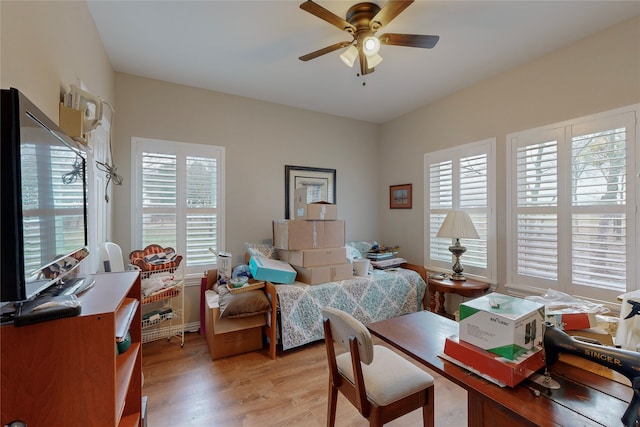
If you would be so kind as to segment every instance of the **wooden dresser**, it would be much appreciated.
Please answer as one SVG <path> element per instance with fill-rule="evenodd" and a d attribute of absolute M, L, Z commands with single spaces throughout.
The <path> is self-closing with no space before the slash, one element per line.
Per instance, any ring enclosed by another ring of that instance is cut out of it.
<path fill-rule="evenodd" d="M 7 325 L 0 328 L 1 351 L 1 389 L 0 416 L 2 425 L 18 420 L 30 426 L 137 426 L 141 424 L 142 403 L 140 281 L 138 272 L 95 274 L 96 284 L 79 297 L 82 308 L 81 315 L 19 327 Z M 115 337 L 125 335 L 129 331 L 132 344 L 118 355 Z"/>

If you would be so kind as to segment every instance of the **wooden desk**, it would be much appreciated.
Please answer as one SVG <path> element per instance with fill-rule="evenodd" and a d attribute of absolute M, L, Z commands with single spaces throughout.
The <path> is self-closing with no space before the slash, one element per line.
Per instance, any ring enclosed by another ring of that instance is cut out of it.
<path fill-rule="evenodd" d="M 455 281 L 448 279 L 436 277 L 430 277 L 428 280 L 428 289 L 430 297 L 430 311 L 453 319 L 453 315 L 447 313 L 445 309 L 445 293 L 453 293 L 465 297 L 478 297 L 483 295 L 489 287 L 488 283 L 468 279 L 465 281 Z M 438 306 L 436 312 L 436 295 L 438 298 Z"/>
<path fill-rule="evenodd" d="M 423 311 L 370 324 L 368 328 L 373 334 L 466 390 L 468 394 L 468 427 L 485 426 L 617 426 L 622 424 L 619 420 L 624 413 L 633 393 L 630 387 L 562 362 L 555 363 L 552 368 L 552 377 L 563 386 L 548 393 L 544 387 L 527 380 L 513 388 L 502 388 L 438 356 L 443 350 L 446 337 L 458 334 L 458 324 L 454 321 L 427 311 Z M 540 396 L 536 397 L 530 388 L 540 390 Z"/>

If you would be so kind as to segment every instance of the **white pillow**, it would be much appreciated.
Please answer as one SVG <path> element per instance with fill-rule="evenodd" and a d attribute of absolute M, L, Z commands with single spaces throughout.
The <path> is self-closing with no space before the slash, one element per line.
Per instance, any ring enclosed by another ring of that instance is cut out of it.
<path fill-rule="evenodd" d="M 244 242 L 245 246 L 248 252 L 251 257 L 257 256 L 261 256 L 270 259 L 277 259 L 277 249 L 271 245 L 267 244 L 253 243 Z"/>
<path fill-rule="evenodd" d="M 354 247 L 350 245 L 345 245 L 346 249 L 346 255 L 349 262 L 353 263 L 354 258 L 355 259 L 359 259 L 363 258 L 361 252 Z"/>
<path fill-rule="evenodd" d="M 364 241 L 358 241 L 354 242 L 350 242 L 346 243 L 347 251 L 347 257 L 349 253 L 349 247 L 355 248 L 360 254 L 360 258 L 365 258 L 367 253 L 373 246 L 377 244 L 375 241 L 370 242 Z"/>

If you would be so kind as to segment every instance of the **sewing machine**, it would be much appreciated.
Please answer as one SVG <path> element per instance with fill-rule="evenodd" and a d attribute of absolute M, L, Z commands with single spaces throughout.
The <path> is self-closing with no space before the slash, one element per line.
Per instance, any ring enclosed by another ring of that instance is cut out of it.
<path fill-rule="evenodd" d="M 621 419 L 624 427 L 635 427 L 640 426 L 640 353 L 602 345 L 593 340 L 572 337 L 547 322 L 544 329 L 543 345 L 547 369 L 558 361 L 560 352 L 576 355 L 604 366 L 621 374 L 630 380 L 633 391 L 633 397 Z"/>

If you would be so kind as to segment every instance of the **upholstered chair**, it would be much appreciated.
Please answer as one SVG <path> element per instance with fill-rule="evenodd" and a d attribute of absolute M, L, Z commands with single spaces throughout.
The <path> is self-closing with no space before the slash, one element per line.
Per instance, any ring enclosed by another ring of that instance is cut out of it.
<path fill-rule="evenodd" d="M 329 397 L 327 417 L 327 426 L 334 427 L 335 420 L 338 390 L 350 401 L 369 422 L 370 426 L 379 426 L 415 410 L 422 408 L 423 426 L 428 427 L 434 426 L 434 380 L 432 376 L 393 351 L 381 345 L 373 345 L 371 335 L 365 326 L 349 314 L 331 307 L 326 307 L 322 310 L 324 326 L 325 343 L 329 367 Z M 336 343 L 345 350 L 336 353 Z"/>

